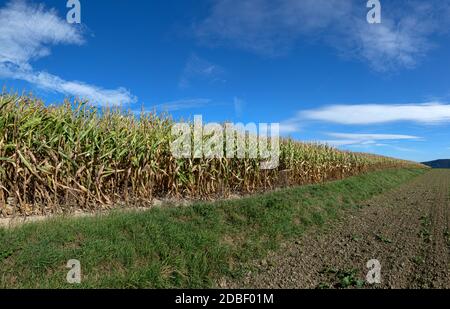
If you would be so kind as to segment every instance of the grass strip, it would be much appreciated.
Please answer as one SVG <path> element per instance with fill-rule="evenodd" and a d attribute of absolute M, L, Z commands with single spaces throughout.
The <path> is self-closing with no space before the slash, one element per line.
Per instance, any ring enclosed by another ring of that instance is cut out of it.
<path fill-rule="evenodd" d="M 425 169 L 391 169 L 367 174 L 329 183 L 292 188 L 238 200 L 209 203 L 198 203 L 188 207 L 161 207 L 142 212 L 115 212 L 100 217 L 86 218 L 55 218 L 45 222 L 30 224 L 12 229 L 0 229 L 0 288 L 202 288 L 215 287 L 217 280 L 223 277 L 238 277 L 242 275 L 249 261 L 264 257 L 269 250 L 276 250 L 282 242 L 301 236 L 309 227 L 325 225 L 341 215 L 341 210 L 359 206 L 361 202 L 395 187 L 425 172 Z M 80 259 L 82 270 L 82 284 L 73 286 L 66 283 L 66 264 L 69 259 Z"/>

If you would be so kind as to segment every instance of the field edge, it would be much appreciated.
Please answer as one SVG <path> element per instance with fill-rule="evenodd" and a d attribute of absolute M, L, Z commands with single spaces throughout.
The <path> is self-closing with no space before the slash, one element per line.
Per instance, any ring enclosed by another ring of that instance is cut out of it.
<path fill-rule="evenodd" d="M 282 242 L 301 236 L 308 228 L 321 226 L 341 216 L 344 209 L 360 207 L 360 203 L 425 173 L 426 169 L 392 169 L 374 172 L 329 183 L 285 189 L 252 197 L 211 203 L 195 203 L 190 207 L 166 208 L 157 208 L 141 212 L 114 212 L 100 217 L 86 218 L 55 218 L 45 222 L 33 223 L 8 230 L 0 228 L 0 288 L 179 288 L 223 287 L 223 278 L 238 278 L 248 271 L 248 262 L 262 258 L 271 250 L 277 250 Z M 66 262 L 71 259 L 77 259 L 81 262 L 83 274 L 82 284 L 75 286 L 66 283 Z"/>

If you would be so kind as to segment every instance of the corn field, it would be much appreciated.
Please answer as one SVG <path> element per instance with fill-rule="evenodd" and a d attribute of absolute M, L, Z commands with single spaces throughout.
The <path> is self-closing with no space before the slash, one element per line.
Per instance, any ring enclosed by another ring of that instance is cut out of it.
<path fill-rule="evenodd" d="M 171 197 L 176 198 L 211 199 L 227 196 L 231 194 L 245 194 L 269 190 L 277 187 L 307 184 L 339 179 L 370 171 L 389 168 L 414 167 L 419 165 L 409 162 L 373 155 L 340 151 L 326 145 L 300 143 L 290 139 L 281 140 L 280 166 L 274 170 L 259 170 L 259 159 L 175 159 L 170 152 L 172 118 L 153 114 L 143 114 L 139 117 L 118 110 L 94 108 L 85 103 L 74 101 L 67 101 L 57 106 L 47 106 L 40 100 L 31 96 L 4 94 L 0 96 L 0 217 L 59 214 L 76 210 L 94 211 L 123 206 L 149 206 L 155 198 Z"/>

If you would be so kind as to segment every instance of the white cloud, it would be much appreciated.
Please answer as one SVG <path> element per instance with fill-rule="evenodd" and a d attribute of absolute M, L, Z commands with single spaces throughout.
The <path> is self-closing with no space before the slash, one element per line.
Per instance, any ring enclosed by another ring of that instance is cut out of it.
<path fill-rule="evenodd" d="M 136 101 L 136 98 L 127 90 L 123 88 L 120 88 L 113 90 L 104 89 L 96 86 L 77 81 L 66 81 L 57 76 L 44 72 L 37 72 L 30 69 L 24 69 L 10 64 L 0 63 L 0 78 L 22 80 L 30 83 L 44 90 L 58 92 L 67 95 L 75 96 L 79 98 L 85 98 L 98 105 L 117 105 L 121 103 L 125 104 Z"/>
<path fill-rule="evenodd" d="M 372 68 L 378 71 L 383 71 L 392 70 L 398 68 L 413 68 L 430 50 L 436 46 L 434 39 L 436 34 L 443 34 L 448 25 L 448 13 L 450 13 L 450 4 L 432 0 L 427 2 L 421 1 L 398 2 L 397 5 L 382 3 L 385 6 L 382 12 L 383 16 L 382 23 L 375 25 L 368 24 L 365 20 L 354 18 L 354 21 L 347 24 L 344 29 L 348 35 L 345 43 L 340 47 L 355 49 L 359 51 L 358 57 L 368 62 Z"/>
<path fill-rule="evenodd" d="M 369 134 L 349 133 L 328 133 L 327 135 L 331 136 L 331 137 L 344 139 L 357 140 L 402 140 L 421 139 L 420 137 L 408 135 L 392 134 Z"/>
<path fill-rule="evenodd" d="M 197 37 L 209 44 L 229 45 L 266 55 L 274 55 L 286 52 L 291 47 L 292 43 L 299 35 L 317 31 L 325 28 L 338 18 L 347 15 L 352 4 L 339 0 L 305 0 L 301 1 L 287 0 L 215 0 L 209 16 L 195 27 Z"/>
<path fill-rule="evenodd" d="M 179 88 L 189 88 L 193 81 L 200 80 L 206 81 L 210 83 L 220 82 L 224 82 L 223 76 L 224 74 L 224 69 L 218 65 L 217 65 L 202 58 L 195 54 L 191 54 L 183 70 L 179 83 Z"/>
<path fill-rule="evenodd" d="M 24 1 L 13 1 L 0 10 L 0 62 L 9 62 L 21 65 L 26 65 L 29 61 L 49 55 L 50 53 L 49 45 L 62 44 L 81 44 L 85 41 L 79 28 L 73 27 L 64 20 L 59 18 L 54 10 L 47 10 L 41 5 L 38 6 L 29 4 Z"/>
<path fill-rule="evenodd" d="M 47 9 L 42 5 L 34 5 L 25 1 L 17 0 L 9 3 L 0 10 L 0 78 L 23 80 L 43 89 L 81 98 L 87 99 L 96 104 L 123 104 L 135 102 L 136 98 L 123 88 L 119 88 L 114 90 L 104 89 L 100 87 L 77 81 L 67 81 L 57 76 L 44 72 L 39 72 L 32 69 L 31 62 L 51 54 L 51 45 L 70 44 L 80 45 L 84 43 L 83 34 L 81 28 L 69 24 L 63 19 L 58 16 L 55 10 Z"/>
<path fill-rule="evenodd" d="M 418 21 L 413 19 L 409 20 L 406 26 L 404 22 L 396 23 L 386 19 L 383 24 L 377 25 L 370 25 L 363 22 L 355 23 L 356 29 L 352 35 L 347 38 L 347 42 L 339 47 L 341 49 L 354 49 L 358 51 L 353 53 L 354 56 L 369 64 L 374 70 L 382 72 L 395 69 L 399 67 L 407 68 L 411 68 L 415 67 L 417 63 L 434 45 L 427 39 L 427 33 L 422 33 L 416 29 L 421 27 L 417 25 Z"/>
<path fill-rule="evenodd" d="M 432 124 L 450 122 L 450 104 L 444 104 L 437 102 L 429 102 L 431 103 L 415 104 L 374 104 L 352 105 L 335 105 L 313 110 L 304 111 L 299 113 L 298 122 L 301 119 L 308 119 L 348 125 L 356 125 L 379 124 L 383 123 L 405 121 L 416 122 L 424 124 Z"/>
<path fill-rule="evenodd" d="M 297 115 L 295 115 L 295 116 L 281 122 L 280 125 L 280 134 L 287 135 L 294 133 L 298 133 L 300 131 L 304 124 L 303 120 Z"/>
<path fill-rule="evenodd" d="M 186 109 L 199 108 L 209 104 L 212 102 L 210 99 L 205 99 L 199 98 L 201 99 L 188 99 L 173 101 L 155 105 L 153 107 L 151 110 L 157 110 L 161 111 L 168 112 Z"/>
<path fill-rule="evenodd" d="M 289 121 L 284 122 L 280 123 L 280 134 L 287 135 L 294 133 L 296 133 L 300 131 L 300 127 L 297 123 Z"/>
<path fill-rule="evenodd" d="M 411 141 L 416 141 L 423 140 L 421 137 L 408 135 L 394 134 L 370 134 L 348 133 L 328 133 L 327 135 L 337 139 L 327 140 L 323 140 L 320 142 L 336 147 L 347 147 L 360 148 L 383 147 L 387 147 L 392 148 L 396 150 L 403 151 L 414 151 L 410 149 L 389 144 L 388 142 L 395 142 L 408 140 Z"/>
<path fill-rule="evenodd" d="M 203 42 L 211 46 L 222 45 L 234 47 L 269 56 L 284 54 L 294 47 L 295 43 L 302 38 L 306 38 L 310 41 L 322 41 L 335 48 L 343 55 L 356 57 L 366 62 L 375 70 L 382 71 L 405 67 L 409 68 L 414 67 L 417 63 L 434 45 L 431 35 L 442 33 L 448 22 L 449 4 L 434 0 L 426 3 L 422 1 L 411 1 L 394 4 L 383 2 L 382 24 L 376 25 L 368 24 L 366 20 L 367 9 L 364 1 L 351 0 L 345 1 L 337 0 L 214 0 L 209 16 L 195 26 L 196 36 Z"/>
<path fill-rule="evenodd" d="M 332 146 L 336 147 L 347 146 L 356 146 L 356 145 L 360 146 L 365 145 L 365 146 L 370 145 L 376 145 L 376 142 L 371 140 L 367 141 L 354 140 L 350 139 L 348 140 L 342 139 L 338 139 L 334 140 L 322 140 L 319 142 Z"/>

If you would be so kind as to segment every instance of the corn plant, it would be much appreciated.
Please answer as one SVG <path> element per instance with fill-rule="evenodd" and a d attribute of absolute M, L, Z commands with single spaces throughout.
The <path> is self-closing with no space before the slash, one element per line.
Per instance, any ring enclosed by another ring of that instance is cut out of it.
<path fill-rule="evenodd" d="M 169 116 L 148 113 L 138 116 L 116 109 L 99 109 L 79 101 L 66 101 L 56 106 L 47 106 L 40 100 L 31 95 L 23 96 L 4 94 L 0 96 L 0 216 L 17 216 L 59 214 L 76 210 L 95 211 L 121 206 L 150 205 L 153 199 L 167 197 L 202 199 L 212 199 L 233 194 L 245 194 L 268 190 L 281 186 L 309 184 L 344 178 L 373 170 L 420 166 L 415 163 L 367 154 L 341 151 L 326 145 L 301 143 L 290 139 L 281 140 L 280 166 L 277 170 L 264 171 L 259 169 L 260 160 L 251 158 L 233 159 L 217 158 L 177 159 L 171 154 L 170 144 L 173 139 L 171 129 L 174 122 Z"/>

